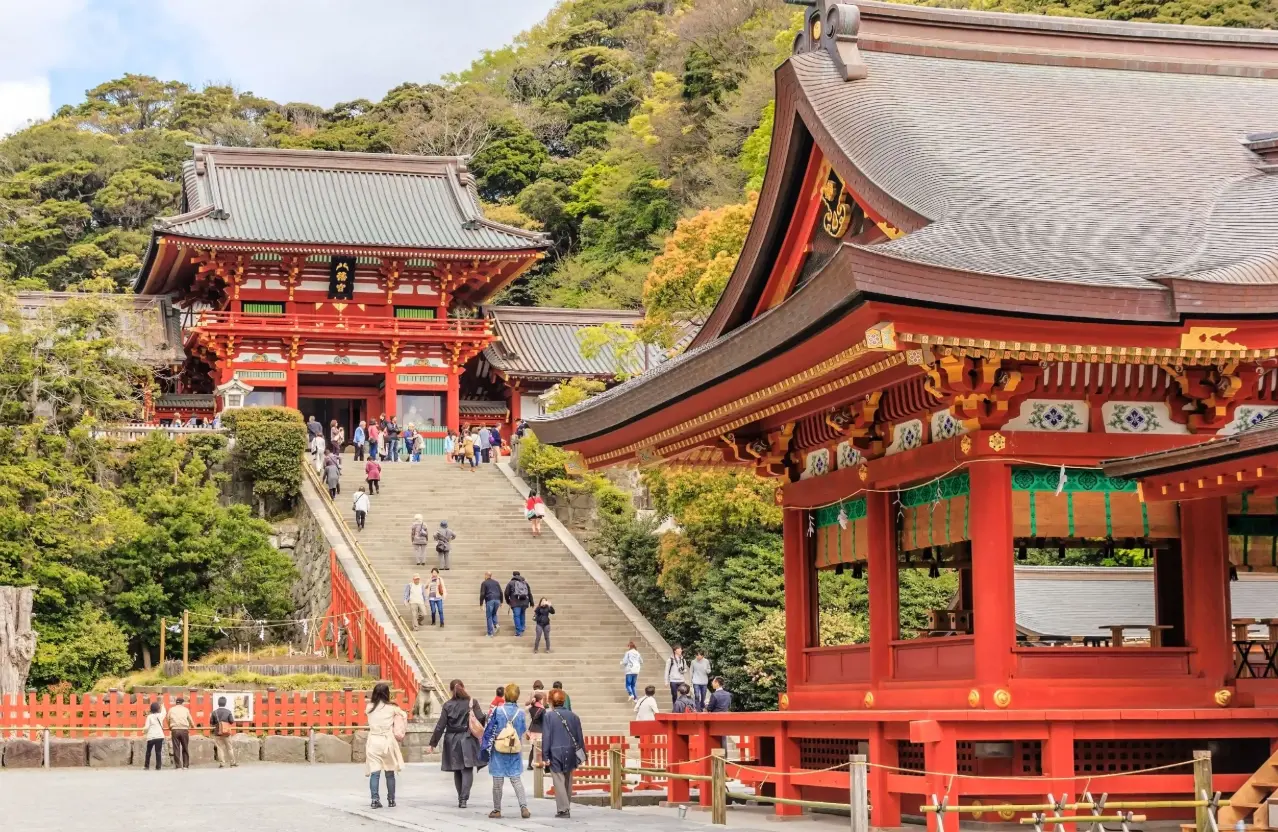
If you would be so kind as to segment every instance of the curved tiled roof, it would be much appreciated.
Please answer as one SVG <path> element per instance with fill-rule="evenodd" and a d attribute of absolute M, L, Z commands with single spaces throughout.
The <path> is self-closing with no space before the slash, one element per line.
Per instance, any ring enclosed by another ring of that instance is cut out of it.
<path fill-rule="evenodd" d="M 1159 289 L 1158 278 L 1189 277 L 1278 251 L 1278 176 L 1258 170 L 1255 156 L 1239 142 L 1245 134 L 1278 123 L 1278 82 L 1246 78 L 960 60 L 867 51 L 868 78 L 846 82 L 825 52 L 812 52 L 791 57 L 791 65 L 804 97 L 847 161 L 891 198 L 931 221 L 924 227 L 872 248 L 878 253 L 908 261 L 964 271 L 1073 284 Z"/>
<path fill-rule="evenodd" d="M 557 379 L 578 376 L 612 379 L 622 370 L 639 373 L 666 360 L 666 352 L 656 347 L 637 348 L 621 361 L 609 346 L 590 359 L 581 354 L 579 334 L 583 328 L 613 323 L 631 327 L 642 318 L 642 313 L 619 310 L 567 309 L 537 307 L 488 307 L 484 310 L 492 320 L 498 340 L 484 351 L 484 357 L 495 368 L 511 376 L 536 377 Z"/>
<path fill-rule="evenodd" d="M 212 240 L 378 246 L 418 249 L 490 250 L 543 248 L 548 245 L 546 236 L 488 221 L 479 211 L 474 182 L 461 157 L 427 157 L 380 154 L 198 146 L 183 172 L 184 214 L 159 220 L 155 228 L 162 233 Z"/>

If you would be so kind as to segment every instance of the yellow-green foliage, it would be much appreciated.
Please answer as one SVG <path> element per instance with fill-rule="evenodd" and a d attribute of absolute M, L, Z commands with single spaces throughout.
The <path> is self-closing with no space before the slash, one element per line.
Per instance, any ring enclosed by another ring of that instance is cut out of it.
<path fill-rule="evenodd" d="M 378 680 L 369 677 L 361 678 L 351 678 L 327 674 L 294 674 L 271 676 L 242 671 L 229 675 L 210 671 L 194 672 L 165 677 L 159 670 L 137 672 L 123 677 L 107 677 L 98 681 L 93 689 L 96 693 L 119 689 L 129 694 L 137 688 L 158 687 L 176 687 L 202 689 L 233 689 L 247 685 L 262 687 L 272 686 L 281 691 L 301 691 L 305 690 L 332 691 L 349 688 L 358 689 L 370 689 Z"/>

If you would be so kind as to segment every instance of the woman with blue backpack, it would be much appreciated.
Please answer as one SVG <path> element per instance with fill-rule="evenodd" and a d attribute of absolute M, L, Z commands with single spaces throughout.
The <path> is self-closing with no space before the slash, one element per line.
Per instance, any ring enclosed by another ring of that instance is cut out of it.
<path fill-rule="evenodd" d="M 488 717 L 481 746 L 489 758 L 488 769 L 493 778 L 493 797 L 494 807 L 488 818 L 500 818 L 504 783 L 509 778 L 514 789 L 522 818 L 530 818 L 526 795 L 521 779 L 523 768 L 522 743 L 527 735 L 527 719 L 518 704 L 520 692 L 518 685 L 512 683 L 505 686 L 503 693 L 504 703 L 494 707 Z"/>

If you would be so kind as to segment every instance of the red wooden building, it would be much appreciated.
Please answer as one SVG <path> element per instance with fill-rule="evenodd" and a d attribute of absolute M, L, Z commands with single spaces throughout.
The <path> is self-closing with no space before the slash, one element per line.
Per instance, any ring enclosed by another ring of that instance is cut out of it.
<path fill-rule="evenodd" d="M 401 424 L 457 428 L 463 420 L 461 378 L 465 364 L 493 342 L 491 322 L 483 317 L 459 317 L 456 311 L 481 305 L 544 255 L 545 236 L 486 220 L 480 212 L 473 178 L 461 158 L 198 146 L 184 170 L 182 214 L 158 222 L 135 288 L 142 295 L 167 295 L 189 311 L 185 324 L 187 358 L 179 393 L 208 393 L 234 379 L 253 387 L 248 403 L 287 405 L 348 426 L 382 413 L 397 415 Z"/>
<path fill-rule="evenodd" d="M 768 786 L 787 798 L 847 788 L 847 771 L 822 771 L 867 748 L 874 826 L 893 826 L 934 793 L 965 803 L 1055 792 L 1187 797 L 1193 791 L 1188 766 L 1088 783 L 1095 777 L 1183 762 L 1201 747 L 1214 751 L 1216 788 L 1231 793 L 1278 750 L 1278 673 L 1252 676 L 1238 663 L 1228 589 L 1231 571 L 1274 570 L 1278 555 L 1269 521 L 1278 471 L 1270 462 L 1159 482 L 1158 492 L 1101 462 L 1234 436 L 1278 409 L 1278 33 L 1138 24 L 821 0 L 776 78 L 776 127 L 757 215 L 723 298 L 685 355 L 570 410 L 533 420 L 538 437 L 578 452 L 583 467 L 635 464 L 742 466 L 776 478 L 784 517 L 788 689 L 775 712 L 660 717 L 675 762 L 718 735 L 754 734 Z M 1127 621 L 1121 604 L 1092 638 L 1047 640 L 1017 634 L 1013 570 L 1022 552 L 1100 546 L 1144 550 L 1154 562 L 1155 620 Z M 869 644 L 830 644 L 820 631 L 818 586 L 826 570 L 864 572 L 869 586 Z M 899 574 L 909 568 L 958 573 L 957 601 L 918 633 L 903 630 L 898 605 Z"/>

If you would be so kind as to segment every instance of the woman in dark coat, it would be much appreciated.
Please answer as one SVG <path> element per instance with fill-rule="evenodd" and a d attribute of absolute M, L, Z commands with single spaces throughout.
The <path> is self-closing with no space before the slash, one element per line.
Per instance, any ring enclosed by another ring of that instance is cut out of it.
<path fill-rule="evenodd" d="M 566 707 L 566 695 L 562 689 L 551 689 L 549 697 L 550 709 L 543 715 L 543 765 L 550 770 L 555 791 L 556 818 L 570 818 L 573 772 L 579 765 L 577 749 L 584 747 L 584 735 L 579 717 Z"/>
<path fill-rule="evenodd" d="M 469 719 L 472 714 L 482 726 L 486 720 L 486 714 L 470 696 L 460 680 L 453 680 L 449 686 L 452 693 L 451 699 L 445 703 L 430 741 L 428 753 L 432 753 L 440 744 L 442 736 L 442 771 L 453 773 L 460 808 L 466 808 L 474 778 L 475 770 L 486 765 L 481 759 L 480 741 L 470 732 Z"/>

